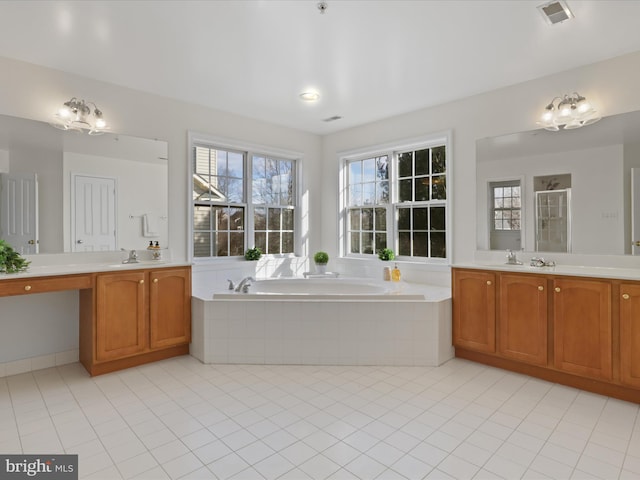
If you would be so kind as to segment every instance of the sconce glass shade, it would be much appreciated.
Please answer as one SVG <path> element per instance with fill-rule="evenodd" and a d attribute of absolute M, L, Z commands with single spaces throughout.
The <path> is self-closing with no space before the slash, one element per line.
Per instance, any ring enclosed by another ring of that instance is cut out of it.
<path fill-rule="evenodd" d="M 54 114 L 54 118 L 50 125 L 62 130 L 71 130 L 85 132 L 91 135 L 101 135 L 110 129 L 103 117 L 103 113 L 99 109 L 94 102 L 85 102 L 74 97 L 68 101 L 65 102 L 58 112 Z M 89 105 L 93 105 L 94 110 L 92 111 Z"/>
<path fill-rule="evenodd" d="M 544 109 L 537 124 L 543 128 L 550 131 L 558 131 L 561 127 L 565 129 L 574 129 L 595 123 L 601 118 L 591 104 L 582 96 L 576 92 L 572 95 L 565 95 L 562 97 L 555 97 Z"/>

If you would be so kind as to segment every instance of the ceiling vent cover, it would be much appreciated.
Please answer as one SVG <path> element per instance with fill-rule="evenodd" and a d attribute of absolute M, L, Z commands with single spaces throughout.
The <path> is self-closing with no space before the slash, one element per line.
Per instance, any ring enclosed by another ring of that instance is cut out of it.
<path fill-rule="evenodd" d="M 541 5 L 537 7 L 540 12 L 547 23 L 551 25 L 563 22 L 575 17 L 564 0 L 557 0 L 559 1 L 554 1 Z"/>

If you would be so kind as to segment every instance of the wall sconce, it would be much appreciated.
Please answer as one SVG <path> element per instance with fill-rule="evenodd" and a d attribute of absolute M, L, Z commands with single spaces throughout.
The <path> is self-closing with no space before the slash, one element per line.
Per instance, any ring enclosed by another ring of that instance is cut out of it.
<path fill-rule="evenodd" d="M 109 129 L 101 111 L 94 102 L 85 102 L 74 97 L 64 103 L 62 108 L 54 115 L 54 121 L 50 124 L 58 129 L 65 130 L 84 131 L 91 135 L 100 135 Z M 92 111 L 89 105 L 93 106 L 94 110 Z"/>
<path fill-rule="evenodd" d="M 536 124 L 549 131 L 558 131 L 562 125 L 564 129 L 574 129 L 595 123 L 602 118 L 593 107 L 586 99 L 575 91 L 572 96 L 566 94 L 562 97 L 555 97 L 545 108 L 538 123 Z M 558 101 L 557 105 L 554 103 Z"/>

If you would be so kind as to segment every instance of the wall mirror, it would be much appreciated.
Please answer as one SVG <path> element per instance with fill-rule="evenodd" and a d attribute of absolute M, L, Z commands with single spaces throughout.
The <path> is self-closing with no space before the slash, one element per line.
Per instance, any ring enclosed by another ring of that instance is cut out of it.
<path fill-rule="evenodd" d="M 605 117 L 598 123 L 577 129 L 552 132 L 541 129 L 482 139 L 476 141 L 477 201 L 477 248 L 481 250 L 517 250 L 608 255 L 640 254 L 640 217 L 640 111 Z"/>
<path fill-rule="evenodd" d="M 103 251 L 146 248 L 150 242 L 158 242 L 160 247 L 168 247 L 168 146 L 166 142 L 115 134 L 92 136 L 77 132 L 57 130 L 47 123 L 0 115 L 0 238 L 6 240 L 22 254 Z"/>

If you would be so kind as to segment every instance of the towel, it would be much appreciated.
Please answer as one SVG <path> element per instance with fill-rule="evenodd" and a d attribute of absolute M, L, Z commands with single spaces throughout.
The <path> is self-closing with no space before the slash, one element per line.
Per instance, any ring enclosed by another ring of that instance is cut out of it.
<path fill-rule="evenodd" d="M 157 216 L 147 213 L 143 214 L 143 237 L 159 237 L 159 220 Z"/>

